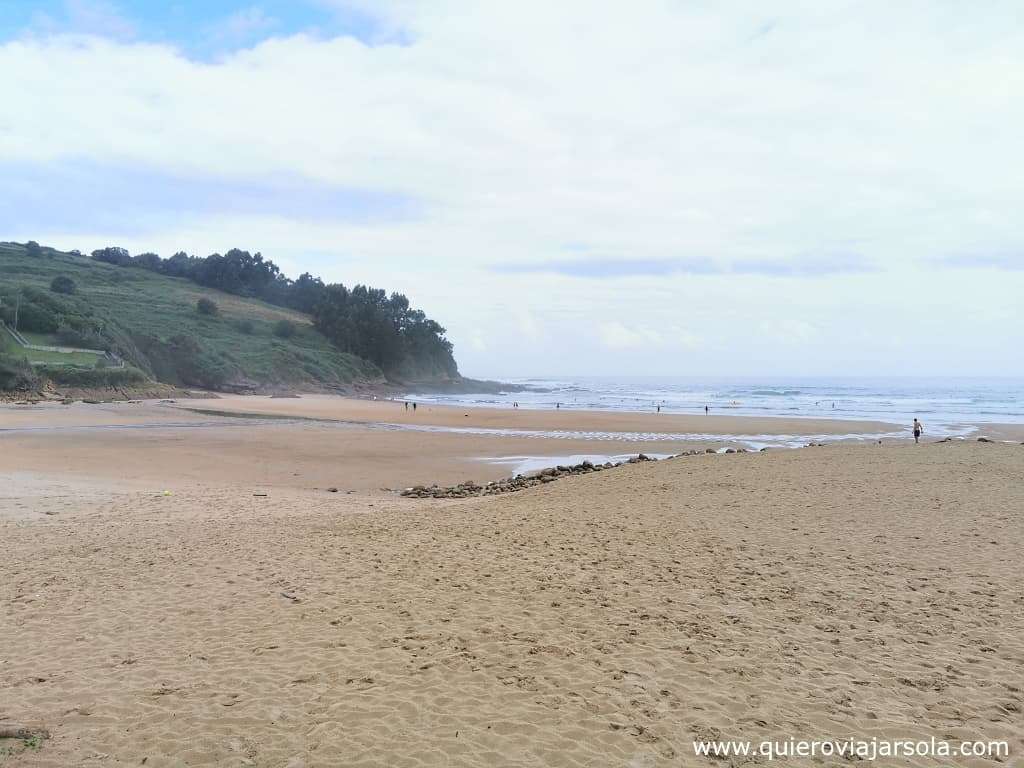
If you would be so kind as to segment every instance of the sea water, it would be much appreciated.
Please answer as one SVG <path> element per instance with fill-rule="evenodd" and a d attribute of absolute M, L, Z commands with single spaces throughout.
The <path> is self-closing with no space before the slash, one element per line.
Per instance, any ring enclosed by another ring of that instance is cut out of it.
<path fill-rule="evenodd" d="M 469 406 L 508 408 L 518 401 L 520 408 L 654 412 L 660 406 L 662 413 L 704 414 L 706 405 L 712 414 L 882 421 L 904 428 L 916 417 L 922 421 L 930 435 L 961 433 L 964 426 L 991 423 L 1024 423 L 1024 379 L 912 378 L 821 378 L 783 377 L 735 379 L 643 377 L 590 377 L 550 378 L 539 377 L 508 380 L 528 390 L 480 394 L 409 394 L 420 402 Z"/>

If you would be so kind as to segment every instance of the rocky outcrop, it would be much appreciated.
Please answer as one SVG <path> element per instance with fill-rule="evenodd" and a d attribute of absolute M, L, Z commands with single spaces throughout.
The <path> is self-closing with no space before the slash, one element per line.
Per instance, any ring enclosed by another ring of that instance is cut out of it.
<path fill-rule="evenodd" d="M 482 485 L 470 480 L 454 486 L 443 487 L 435 485 L 429 486 L 418 485 L 401 491 L 402 496 L 416 498 L 461 498 L 493 495 L 514 492 L 550 483 L 560 478 L 609 470 L 628 464 L 635 464 L 659 460 L 641 453 L 625 461 L 595 464 L 587 460 L 575 465 L 560 465 L 527 475 L 520 475 L 495 481 Z M 711 448 L 686 451 L 669 458 L 701 455 L 718 452 Z M 747 449 L 741 448 L 735 449 L 729 448 L 726 453 L 746 453 Z"/>

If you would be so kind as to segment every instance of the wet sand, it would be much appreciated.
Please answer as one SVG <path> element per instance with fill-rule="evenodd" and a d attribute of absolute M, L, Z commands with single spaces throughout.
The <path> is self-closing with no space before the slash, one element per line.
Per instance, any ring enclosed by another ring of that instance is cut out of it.
<path fill-rule="evenodd" d="M 240 396 L 230 396 L 208 401 L 188 400 L 184 407 L 256 414 L 268 414 L 360 422 L 385 422 L 399 424 L 426 424 L 449 427 L 607 432 L 710 433 L 728 435 L 824 434 L 828 435 L 895 431 L 901 427 L 883 422 L 775 417 L 751 417 L 720 414 L 693 414 L 647 413 L 612 411 L 548 410 L 483 408 L 468 408 L 428 404 L 419 405 L 415 411 L 405 409 L 402 402 L 345 398 L 323 395 L 304 395 L 299 399 Z"/>

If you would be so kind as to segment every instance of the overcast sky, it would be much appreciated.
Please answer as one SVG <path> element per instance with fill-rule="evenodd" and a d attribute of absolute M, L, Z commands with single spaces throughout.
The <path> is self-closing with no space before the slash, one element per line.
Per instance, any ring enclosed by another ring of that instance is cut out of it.
<path fill-rule="evenodd" d="M 111 244 L 138 251 L 210 253 L 236 247 L 263 252 L 293 277 L 305 270 L 349 285 L 362 281 L 402 293 L 448 328 L 463 373 L 480 376 L 602 374 L 727 375 L 1024 375 L 1024 19 L 1019 2 L 669 2 L 369 0 L 180 0 L 5 0 L 0 5 L 0 238 L 87 250 Z"/>

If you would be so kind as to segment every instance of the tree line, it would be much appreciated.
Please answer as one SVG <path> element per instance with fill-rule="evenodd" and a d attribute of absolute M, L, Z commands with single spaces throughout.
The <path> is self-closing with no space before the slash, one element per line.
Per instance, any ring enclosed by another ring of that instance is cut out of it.
<path fill-rule="evenodd" d="M 92 251 L 92 259 L 118 266 L 140 268 L 168 276 L 188 279 L 200 285 L 242 296 L 251 297 L 309 314 L 313 317 L 315 327 L 339 349 L 372 361 L 391 378 L 410 379 L 452 379 L 458 376 L 452 345 L 445 337 L 445 329 L 420 310 L 414 309 L 404 295 L 362 285 L 349 288 L 339 283 L 328 284 L 307 272 L 292 280 L 282 273 L 276 264 L 259 254 L 237 249 L 201 258 L 178 252 L 166 259 L 149 252 L 133 256 L 123 248 L 110 247 Z"/>

